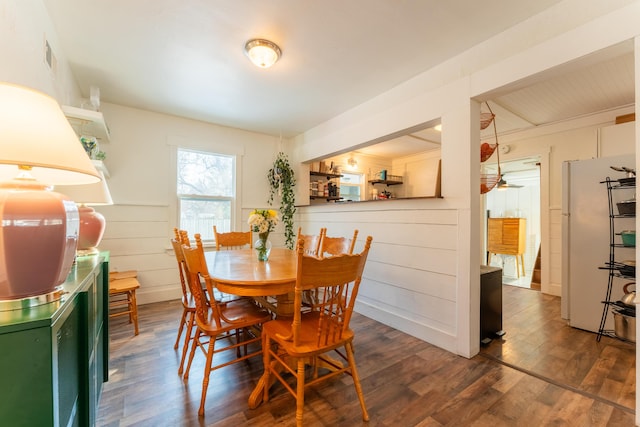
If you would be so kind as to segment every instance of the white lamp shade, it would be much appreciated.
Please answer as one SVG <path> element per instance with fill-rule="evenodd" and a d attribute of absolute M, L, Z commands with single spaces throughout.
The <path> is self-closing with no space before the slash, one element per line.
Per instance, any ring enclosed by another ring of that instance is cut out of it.
<path fill-rule="evenodd" d="M 31 167 L 30 175 L 44 184 L 82 184 L 100 181 L 100 175 L 83 148 L 56 100 L 40 92 L 21 86 L 0 82 L 0 181 L 14 178 L 18 173 L 17 165 Z"/>

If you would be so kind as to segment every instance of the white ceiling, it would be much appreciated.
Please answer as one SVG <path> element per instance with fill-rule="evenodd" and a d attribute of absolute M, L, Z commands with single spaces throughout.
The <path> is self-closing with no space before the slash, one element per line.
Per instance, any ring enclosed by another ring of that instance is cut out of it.
<path fill-rule="evenodd" d="M 427 0 L 415 1 L 369 0 L 327 1 L 295 0 L 110 0 L 44 0 L 60 39 L 62 49 L 86 98 L 92 85 L 100 89 L 101 101 L 169 114 L 284 137 L 297 135 L 377 95 L 551 6 L 561 0 L 516 1 L 512 0 Z M 633 46 L 629 44 L 608 50 L 491 96 L 490 102 L 497 116 L 498 133 L 502 133 L 632 104 L 634 100 Z M 248 39 L 269 38 L 281 47 L 284 55 L 275 66 L 267 70 L 254 67 L 243 54 L 243 46 Z M 428 129 L 395 141 L 394 153 L 401 149 L 412 150 L 425 139 L 431 141 L 429 148 L 440 142 L 438 133 Z M 384 155 L 384 144 L 375 155 Z"/>

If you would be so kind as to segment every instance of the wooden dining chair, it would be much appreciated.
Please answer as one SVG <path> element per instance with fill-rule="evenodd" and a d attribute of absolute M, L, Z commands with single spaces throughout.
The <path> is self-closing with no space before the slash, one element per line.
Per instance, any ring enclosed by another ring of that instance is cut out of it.
<path fill-rule="evenodd" d="M 197 329 L 192 343 L 184 379 L 188 378 L 191 365 L 197 348 L 201 349 L 206 355 L 202 387 L 201 402 L 198 414 L 202 416 L 204 412 L 210 373 L 214 370 L 260 355 L 262 351 L 259 344 L 261 339 L 258 330 L 261 324 L 271 320 L 271 314 L 267 311 L 260 308 L 247 299 L 241 299 L 224 302 L 219 302 L 214 299 L 209 299 L 209 304 L 206 303 L 205 292 L 201 284 L 202 280 L 206 285 L 206 290 L 209 295 L 213 295 L 214 284 L 209 275 L 202 244 L 199 233 L 195 235 L 196 247 L 181 245 L 185 261 L 187 274 L 187 282 L 195 301 L 196 309 L 195 316 Z M 227 351 L 236 349 L 236 358 L 214 365 L 213 360 L 215 354 Z M 258 342 L 257 350 L 254 346 L 247 352 L 247 346 Z M 244 355 L 238 353 L 241 347 L 245 347 Z M 221 347 L 216 347 L 219 342 Z"/>
<path fill-rule="evenodd" d="M 358 234 L 358 229 L 354 230 L 353 238 L 341 237 L 333 237 L 326 235 L 326 228 L 324 236 L 323 234 L 318 257 L 333 256 L 343 254 L 351 254 L 353 252 Z"/>
<path fill-rule="evenodd" d="M 184 368 L 184 364 L 190 343 L 193 337 L 195 322 L 195 314 L 196 308 L 194 299 L 187 283 L 187 277 L 186 265 L 182 249 L 182 244 L 189 246 L 189 239 L 186 231 L 174 228 L 174 237 L 171 241 L 178 267 L 182 296 L 181 300 L 183 308 L 177 336 L 174 345 L 174 349 L 178 349 L 179 344 L 182 333 L 185 332 L 184 340 L 180 364 L 177 374 L 182 375 Z"/>
<path fill-rule="evenodd" d="M 218 232 L 216 227 L 214 224 L 213 229 L 216 246 L 216 250 L 231 249 L 235 249 L 252 248 L 252 231 L 242 232 Z"/>
<path fill-rule="evenodd" d="M 304 244 L 304 252 L 309 255 L 317 256 L 320 249 L 321 241 L 323 236 L 326 232 L 326 228 L 321 228 L 319 234 L 315 235 L 302 234 L 302 227 L 298 227 L 297 241 L 303 238 Z"/>
<path fill-rule="evenodd" d="M 351 375 L 365 422 L 369 419 L 356 367 L 353 344 L 354 332 L 349 326 L 354 306 L 372 239 L 370 235 L 366 240 L 363 251 L 358 254 L 346 254 L 325 258 L 312 257 L 304 253 L 304 243 L 301 239 L 297 245 L 297 273 L 294 296 L 294 313 L 293 322 L 289 319 L 277 318 L 264 324 L 262 329 L 263 345 L 263 355 L 265 374 L 263 378 L 265 384 L 263 401 L 267 402 L 269 398 L 269 385 L 273 375 L 296 399 L 296 423 L 298 427 L 303 426 L 303 413 L 305 388 L 343 373 Z M 302 295 L 305 290 L 322 289 L 323 298 L 312 311 L 302 312 Z M 314 375 L 307 382 L 305 376 L 305 366 L 307 361 L 321 359 L 324 364 L 333 367 L 321 375 L 314 368 Z M 281 368 L 296 378 L 295 390 L 282 375 Z M 347 362 L 346 366 L 329 357 L 334 353 Z"/>

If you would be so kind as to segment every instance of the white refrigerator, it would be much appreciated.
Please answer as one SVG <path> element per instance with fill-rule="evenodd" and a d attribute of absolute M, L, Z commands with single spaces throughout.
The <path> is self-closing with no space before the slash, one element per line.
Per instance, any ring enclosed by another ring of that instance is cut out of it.
<path fill-rule="evenodd" d="M 609 271 L 598 267 L 604 267 L 609 259 L 610 243 L 610 224 L 607 187 L 603 182 L 608 176 L 612 179 L 624 178 L 626 174 L 611 169 L 610 166 L 635 168 L 635 160 L 633 155 L 565 162 L 563 166 L 562 209 L 562 317 L 567 320 L 571 326 L 598 333 L 607 290 Z M 624 279 L 614 279 L 611 297 L 613 301 L 619 300 L 623 294 Z M 616 248 L 616 259 L 635 259 L 634 248 Z M 610 308 L 604 328 L 611 330 L 615 327 Z M 629 220 L 629 229 L 635 229 L 634 218 Z M 615 202 L 612 207 L 617 212 Z"/>

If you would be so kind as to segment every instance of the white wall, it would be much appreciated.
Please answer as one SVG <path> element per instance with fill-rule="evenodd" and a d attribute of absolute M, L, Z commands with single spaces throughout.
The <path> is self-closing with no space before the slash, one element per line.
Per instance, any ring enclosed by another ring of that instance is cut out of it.
<path fill-rule="evenodd" d="M 425 319 L 413 311 L 403 311 L 402 301 L 391 301 L 385 307 L 363 299 L 360 310 L 377 319 L 430 341 L 458 354 L 470 356 L 478 351 L 479 266 L 481 262 L 479 206 L 479 160 L 477 155 L 479 138 L 477 127 L 470 128 L 469 122 L 477 123 L 478 105 L 468 101 L 472 98 L 507 89 L 508 85 L 525 84 L 522 80 L 544 72 L 593 52 L 635 37 L 639 32 L 640 2 L 616 9 L 627 2 L 615 4 L 590 1 L 587 8 L 583 1 L 572 0 L 563 2 L 461 55 L 307 132 L 297 140 L 292 152 L 295 160 L 304 161 L 320 158 L 432 120 L 442 119 L 442 200 L 424 200 L 411 206 L 416 219 L 445 211 L 448 222 L 432 224 L 427 233 L 418 226 L 419 220 L 405 219 L 407 228 L 415 226 L 416 236 L 408 243 L 385 233 L 390 217 L 396 218 L 399 206 L 380 201 L 375 215 L 367 216 L 366 228 L 373 231 L 373 246 L 377 259 L 392 259 L 398 263 L 390 267 L 384 284 L 369 276 L 362 289 L 373 286 L 379 294 L 393 295 L 397 288 L 405 288 L 409 298 L 418 301 L 437 300 L 442 293 L 453 298 L 447 305 L 456 315 L 441 317 L 441 325 Z M 551 236 L 560 236 L 556 214 L 553 209 L 560 206 L 560 189 L 561 175 L 561 162 L 576 155 L 590 156 L 593 151 L 592 144 L 587 144 L 582 151 L 563 143 L 569 133 L 573 138 L 597 142 L 598 129 L 604 123 L 613 123 L 611 114 L 604 122 L 582 124 L 579 120 L 571 126 L 563 125 L 534 130 L 519 138 L 527 139 L 532 148 L 520 150 L 541 154 L 541 197 L 546 203 L 541 214 L 542 240 L 551 242 L 543 255 L 542 263 L 551 266 L 551 255 L 561 248 Z M 450 254 L 456 259 L 455 269 L 445 282 L 434 282 L 433 276 L 423 276 L 420 290 L 411 287 L 415 265 L 421 265 L 430 274 L 437 274 L 432 265 L 446 265 Z M 343 229 L 363 228 L 364 223 L 347 212 L 343 214 L 332 213 L 331 219 Z M 328 213 L 314 207 L 301 209 L 300 222 L 317 224 L 326 220 Z M 548 273 L 543 278 L 543 290 L 556 294 Z M 455 237 L 455 245 L 431 238 L 446 233 Z M 421 255 L 428 247 L 433 258 L 426 261 Z M 422 311 L 433 309 L 426 301 Z M 407 255 L 399 259 L 394 256 L 398 253 Z"/>
<path fill-rule="evenodd" d="M 5 1 L 0 1 L 0 55 L 2 59 L 0 69 L 0 80 L 30 87 L 43 92 L 55 98 L 62 104 L 68 104 L 79 96 L 79 91 L 69 67 L 64 51 L 58 42 L 58 38 L 44 6 L 40 1 Z M 57 66 L 55 72 L 51 71 L 45 62 L 45 38 L 49 43 L 57 60 Z"/>
<path fill-rule="evenodd" d="M 169 240 L 177 223 L 177 211 L 175 193 L 175 152 L 177 147 L 208 150 L 237 156 L 238 181 L 237 185 L 238 207 L 233 228 L 239 230 L 250 230 L 246 221 L 250 210 L 267 207 L 268 184 L 266 179 L 261 179 L 272 165 L 278 146 L 278 139 L 274 137 L 111 104 L 104 104 L 101 108 L 111 130 L 111 142 L 99 145 L 106 155 L 105 163 L 111 174 L 108 182 L 114 201 L 114 206 L 96 207 L 107 219 L 107 228 L 99 249 L 111 251 L 111 270 L 138 269 L 141 288 L 138 293 L 140 303 L 145 303 L 180 298 L 180 290 L 175 260 Z M 281 244 L 282 231 L 278 228 L 272 239 L 275 244 Z"/>

